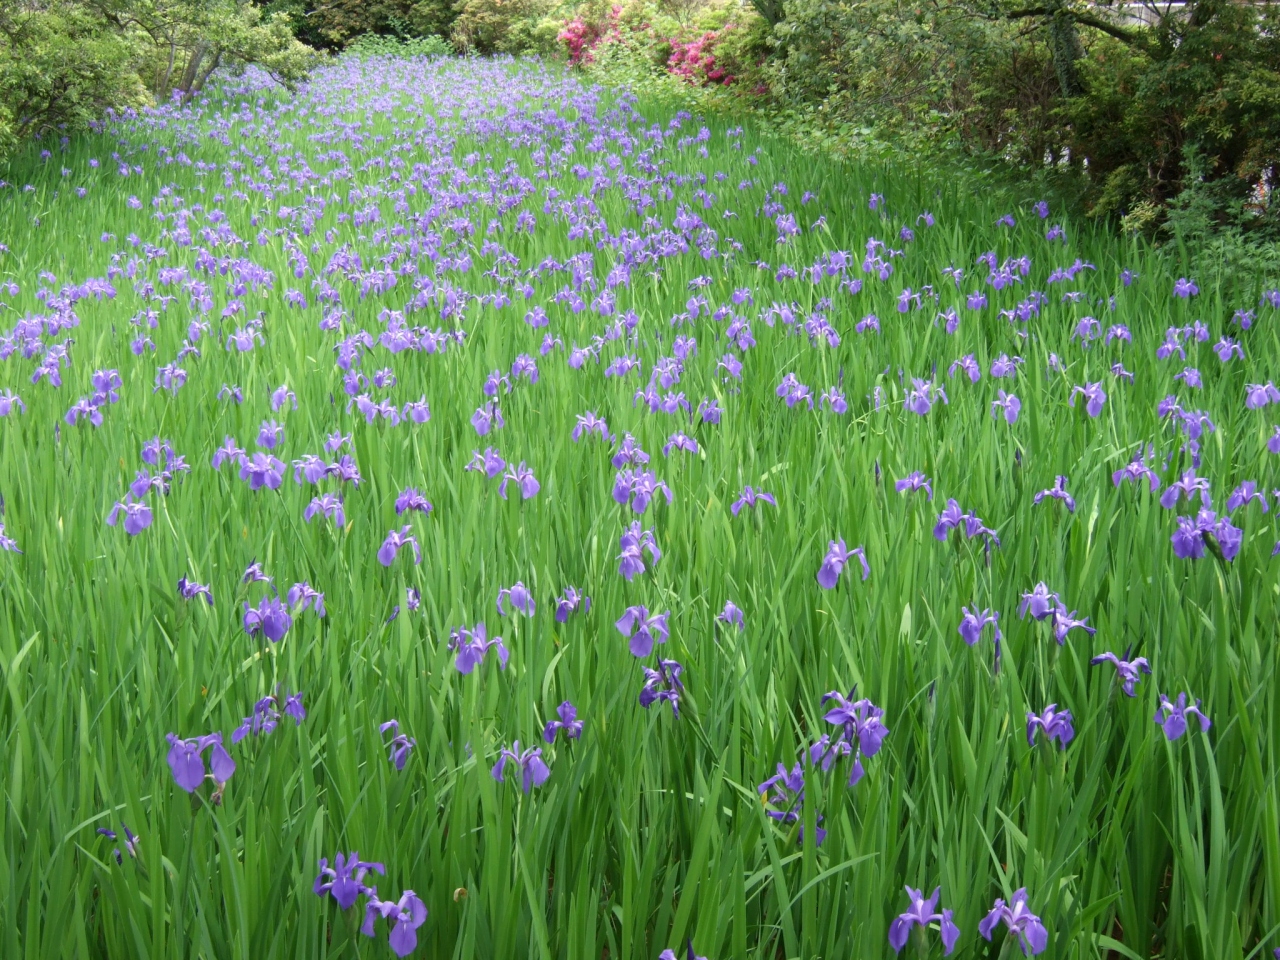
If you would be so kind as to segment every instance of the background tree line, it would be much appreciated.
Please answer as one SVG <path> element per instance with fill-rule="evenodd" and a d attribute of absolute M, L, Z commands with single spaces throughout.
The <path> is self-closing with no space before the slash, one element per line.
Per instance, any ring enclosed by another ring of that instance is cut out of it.
<path fill-rule="evenodd" d="M 1081 0 L 529 0 L 91 0 L 0 0 L 0 151 L 26 138 L 60 136 L 110 108 L 196 97 L 217 69 L 259 63 L 286 86 L 298 82 L 323 53 L 435 37 L 423 50 L 558 56 L 605 79 L 659 87 L 677 85 L 710 108 L 747 109 L 794 136 L 840 153 L 878 153 L 918 161 L 965 155 L 1054 178 L 1089 214 L 1146 235 L 1200 242 L 1226 233 L 1252 241 L 1233 250 L 1239 258 L 1280 257 L 1267 244 L 1280 238 L 1280 210 L 1272 193 L 1280 180 L 1280 5 L 1272 0 L 1192 0 L 1178 4 L 1090 2 Z"/>

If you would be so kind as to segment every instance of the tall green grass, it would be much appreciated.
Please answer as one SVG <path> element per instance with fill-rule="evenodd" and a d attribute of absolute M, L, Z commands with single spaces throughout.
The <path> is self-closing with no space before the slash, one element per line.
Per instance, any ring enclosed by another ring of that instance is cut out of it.
<path fill-rule="evenodd" d="M 619 305 L 639 311 L 644 374 L 669 345 L 691 278 L 708 274 L 713 305 L 744 285 L 757 296 L 740 393 L 718 380 L 719 324 L 698 322 L 699 352 L 677 390 L 721 399 L 724 423 L 694 430 L 703 453 L 662 458 L 658 448 L 685 421 L 632 406 L 637 380 L 568 369 L 562 351 L 540 359 L 541 381 L 502 398 L 506 429 L 478 439 L 468 422 L 485 376 L 542 340 L 520 320 L 528 304 L 469 308 L 466 345 L 441 355 L 372 353 L 365 368 L 395 367 L 398 401 L 428 397 L 431 423 L 391 428 L 349 414 L 318 307 L 288 309 L 281 294 L 296 281 L 280 236 L 242 252 L 276 273 L 275 293 L 248 306 L 266 310 L 266 347 L 233 355 L 209 338 L 178 395 L 152 392 L 155 367 L 177 355 L 190 313 L 182 299 L 161 316 L 155 355 L 132 356 L 128 320 L 143 304 L 121 277 L 114 301 L 83 300 L 65 387 L 30 386 L 26 360 L 0 366 L 29 409 L 0 421 L 0 480 L 6 530 L 26 552 L 0 555 L 0 956 L 15 957 L 337 958 L 391 955 L 311 888 L 319 859 L 347 849 L 387 864 L 382 896 L 412 887 L 429 906 L 419 957 L 648 960 L 687 941 L 708 958 L 888 957 L 887 924 L 908 905 L 901 887 L 941 888 L 962 932 L 956 957 L 1015 957 L 1016 942 L 976 934 L 992 900 L 1025 886 L 1052 936 L 1046 957 L 1245 959 L 1280 943 L 1280 805 L 1277 797 L 1276 530 L 1255 504 L 1236 516 L 1247 540 L 1235 562 L 1176 560 L 1168 543 L 1174 519 L 1142 488 L 1109 479 L 1143 442 L 1175 455 L 1181 442 L 1155 408 L 1171 392 L 1215 419 L 1202 454 L 1218 507 L 1239 480 L 1278 485 L 1267 413 L 1243 409 L 1243 384 L 1275 376 L 1277 317 L 1266 310 L 1245 337 L 1246 360 L 1221 365 L 1205 343 L 1192 349 L 1206 387 L 1189 392 L 1153 354 L 1166 327 L 1201 319 L 1220 336 L 1236 304 L 1210 288 L 1188 303 L 1173 299 L 1166 263 L 1141 246 L 1070 223 L 1067 246 L 1048 244 L 1029 209 L 1012 232 L 995 226 L 1002 199 L 930 177 L 927 161 L 891 168 L 824 165 L 747 131 L 743 150 L 712 120 L 708 157 L 670 147 L 657 155 L 683 174 L 728 172 L 707 221 L 745 246 L 730 263 L 686 255 L 634 278 Z M 151 202 L 167 186 L 211 210 L 225 164 L 242 145 L 269 159 L 273 139 L 306 157 L 341 147 L 356 174 L 333 192 L 392 182 L 376 158 L 431 161 L 412 133 L 433 113 L 453 161 L 535 177 L 529 144 L 479 132 L 466 111 L 501 115 L 512 95 L 570 118 L 617 103 L 547 69 L 509 64 L 370 60 L 334 68 L 297 100 L 217 99 L 147 135 L 219 168 L 216 174 L 134 153 L 145 173 L 119 178 L 106 135 L 15 161 L 0 199 L 0 278 L 19 281 L 2 324 L 36 311 L 41 269 L 65 281 L 101 275 L 129 232 L 170 249 L 162 264 L 191 263 L 192 251 L 160 240 Z M 280 382 L 298 393 L 281 458 L 316 452 L 331 429 L 352 433 L 364 483 L 346 491 L 347 527 L 301 521 L 312 487 L 256 492 L 208 459 L 228 433 L 248 448 Z M 822 693 L 853 688 L 883 707 L 890 735 L 857 787 L 810 772 L 801 822 L 784 828 L 767 819 L 755 786 L 824 731 Z M 1032 257 L 1035 270 L 1013 299 L 1044 288 L 1051 299 L 1023 342 L 991 306 L 948 337 L 929 311 L 898 315 L 897 292 L 929 284 L 962 307 L 943 266 L 973 267 L 984 251 Z M 640 579 L 623 582 L 614 556 L 631 511 L 611 500 L 610 448 L 568 439 L 576 415 L 591 409 L 638 438 L 676 495 L 645 513 L 665 556 Z M 231 748 L 238 766 L 219 807 L 178 790 L 165 763 L 165 733 L 229 732 L 276 685 L 305 691 L 308 720 Z M 835 248 L 860 254 L 869 235 L 888 241 L 927 208 L 939 222 L 918 232 L 892 279 L 851 296 L 755 270 L 756 257 L 800 266 Z M 681 716 L 637 705 L 642 670 L 612 622 L 631 603 L 672 612 L 672 639 L 660 652 L 686 665 Z M 304 579 L 326 592 L 329 616 L 302 615 L 277 646 L 244 634 L 240 574 L 256 558 L 281 588 Z M 103 522 L 140 465 L 140 443 L 160 434 L 193 464 L 136 539 Z M 476 203 L 470 290 L 492 290 L 479 249 L 488 219 L 524 268 L 593 248 L 543 211 L 543 191 L 524 204 L 539 217 L 532 237 L 513 231 L 514 216 Z M 587 723 L 581 740 L 547 749 L 551 780 L 528 795 L 488 773 L 502 746 L 533 742 L 565 698 Z M 1099 629 L 1058 646 L 1044 625 L 1016 618 L 1018 596 L 1042 579 Z M 424 491 L 436 511 L 413 522 L 424 560 L 374 561 L 401 488 Z M 811 307 L 827 294 L 843 344 L 827 350 L 758 316 L 773 299 Z M 450 629 L 481 620 L 507 640 L 512 661 L 460 676 L 446 647 Z M 525 503 L 462 466 L 488 443 L 536 470 L 543 491 Z M 56 426 L 97 367 L 118 367 L 126 383 L 100 428 Z M 1168 744 L 1152 719 L 1157 694 L 1201 697 L 1214 728 Z M 813 579 L 828 540 L 865 544 L 873 575 L 822 592 Z M 999 529 L 1001 549 L 931 536 L 936 513 L 950 496 Z M 352 242 L 369 263 L 380 250 L 331 206 L 303 242 L 317 271 L 340 242 Z M 841 380 L 854 410 L 845 417 L 785 407 L 773 388 L 791 370 L 817 393 Z M 1052 702 L 1072 710 L 1078 735 L 1066 750 L 1027 747 L 1024 713 Z M 963 604 L 1000 610 L 1004 660 L 994 674 L 990 639 L 970 650 L 956 632 Z M 802 224 L 827 220 L 782 249 L 756 207 L 779 180 Z M 948 363 L 972 351 L 986 369 L 1002 351 L 1026 358 L 1014 383 L 944 379 Z M 1131 647 L 1154 667 L 1131 701 L 1089 656 Z M 903 410 L 899 375 L 928 377 L 935 363 L 951 399 L 923 418 Z M 607 321 L 546 302 L 560 280 L 538 287 L 558 337 L 584 345 Z M 1086 313 L 1132 328 L 1133 345 L 1082 348 L 1071 330 Z M 408 299 L 404 279 L 392 293 L 365 299 L 338 283 L 355 330 Z M 253 241 L 252 215 L 303 201 L 293 196 L 218 203 L 235 232 Z M 498 618 L 496 592 L 520 579 L 537 593 L 536 617 Z M 389 764 L 377 725 L 394 717 L 417 744 L 403 773 Z M 1105 379 L 1109 400 L 1097 420 L 1066 404 L 1072 385 Z M 594 197 L 611 230 L 644 227 L 616 189 Z M 568 583 L 586 589 L 592 609 L 557 625 L 551 600 Z M 98 826 L 138 833 L 140 854 L 117 865 Z M 989 414 L 997 385 L 1021 396 L 1023 416 L 1012 428 Z M 894 494 L 892 481 L 917 468 L 929 473 L 938 499 Z M 311 139 L 335 119 L 361 124 L 363 148 Z M 779 507 L 728 512 L 744 483 L 776 493 Z M 213 584 L 216 606 L 180 600 L 173 584 L 182 575 Z M 1049 270 L 1080 257 L 1097 266 L 1068 285 L 1043 286 Z M 1064 473 L 1079 509 L 1031 501 Z M 747 612 L 744 632 L 713 618 L 730 598 Z M 568 163 L 599 164 L 581 126 Z M 548 183 L 570 197 L 590 187 L 566 169 Z M 669 222 L 696 182 L 650 210 Z M 242 407 L 214 400 L 224 381 L 244 388 Z M 856 336 L 852 324 L 873 311 L 883 334 Z M 227 146 L 204 134 L 235 111 Z M 1137 374 L 1132 386 L 1106 374 L 1118 359 Z M 402 217 L 385 194 L 377 201 L 386 227 Z M 872 191 L 886 194 L 890 215 L 867 209 Z M 421 609 L 404 610 L 406 588 L 421 590 Z M 1057 303 L 1062 289 L 1082 290 L 1083 303 Z M 594 250 L 601 280 L 615 252 Z"/>

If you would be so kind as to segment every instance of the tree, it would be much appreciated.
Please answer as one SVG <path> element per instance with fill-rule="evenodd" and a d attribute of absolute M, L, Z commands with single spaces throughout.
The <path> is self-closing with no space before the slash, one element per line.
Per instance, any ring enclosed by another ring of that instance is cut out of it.
<path fill-rule="evenodd" d="M 91 0 L 102 16 L 119 34 L 140 34 L 149 53 L 144 69 L 152 70 L 150 86 L 157 101 L 165 101 L 175 94 L 185 103 L 198 94 L 218 67 L 233 67 L 251 63 L 262 66 L 277 82 L 290 89 L 307 74 L 314 61 L 315 53 L 295 38 L 287 14 L 277 13 L 264 18 L 258 6 L 242 0 Z"/>
<path fill-rule="evenodd" d="M 21 4 L 0 0 L 0 156 L 21 140 L 55 130 L 75 128 L 97 118 L 107 107 L 143 104 L 147 93 L 133 68 L 138 51 L 128 37 L 104 29 L 101 20 L 90 10 L 76 4 Z"/>

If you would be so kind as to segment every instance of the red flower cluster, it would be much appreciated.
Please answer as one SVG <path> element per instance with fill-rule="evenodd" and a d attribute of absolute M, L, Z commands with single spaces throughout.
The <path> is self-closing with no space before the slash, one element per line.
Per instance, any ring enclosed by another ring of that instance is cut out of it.
<path fill-rule="evenodd" d="M 598 25 L 585 22 L 580 16 L 576 16 L 565 25 L 557 39 L 565 44 L 569 55 L 569 64 L 576 66 L 593 62 L 592 51 L 601 38 L 602 32 Z"/>
<path fill-rule="evenodd" d="M 717 65 L 714 49 L 724 32 L 732 28 L 732 24 L 726 26 L 720 31 L 708 31 L 691 41 L 672 41 L 672 52 L 668 60 L 668 72 L 692 83 L 708 85 L 717 84 L 730 85 L 735 78 L 724 69 Z"/>

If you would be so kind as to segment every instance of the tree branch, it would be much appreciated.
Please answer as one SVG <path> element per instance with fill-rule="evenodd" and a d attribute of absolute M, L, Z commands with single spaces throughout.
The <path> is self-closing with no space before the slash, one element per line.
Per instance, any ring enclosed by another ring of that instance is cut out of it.
<path fill-rule="evenodd" d="M 1143 40 L 1141 34 L 1131 31 L 1105 20 L 1086 13 L 1068 10 L 1068 14 L 1076 23 L 1102 32 L 1132 47 L 1143 47 Z M 1048 7 L 1032 7 L 1002 13 L 1001 18 L 1013 20 L 1052 15 L 1058 11 Z"/>

